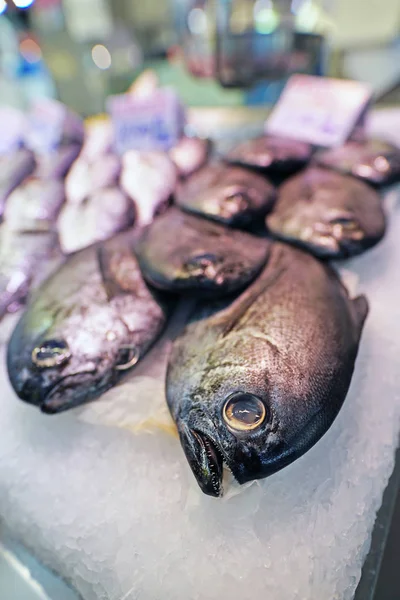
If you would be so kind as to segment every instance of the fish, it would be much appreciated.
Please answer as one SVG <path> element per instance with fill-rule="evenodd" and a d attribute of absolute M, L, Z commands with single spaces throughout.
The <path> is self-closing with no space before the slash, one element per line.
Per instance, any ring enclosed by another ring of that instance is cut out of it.
<path fill-rule="evenodd" d="M 177 427 L 182 447 L 198 484 L 205 494 L 217 497 L 223 495 L 223 469 L 225 464 L 239 484 L 267 477 L 288 465 L 308 451 L 329 429 L 343 404 L 351 381 L 363 327 L 368 311 L 368 304 L 364 295 L 351 299 L 334 270 L 308 253 L 279 242 L 274 242 L 264 270 L 251 286 L 228 305 L 199 306 L 189 323 L 173 343 L 166 375 L 166 395 L 169 408 Z"/>
<path fill-rule="evenodd" d="M 315 153 L 313 160 L 314 164 L 324 167 L 333 169 L 342 173 L 354 176 L 374 186 L 378 187 L 391 184 L 400 181 L 400 148 L 386 141 L 375 139 L 367 140 L 350 140 L 341 146 L 329 149 L 322 149 Z"/>
<path fill-rule="evenodd" d="M 211 144 L 210 140 L 193 136 L 183 136 L 173 148 L 169 151 L 169 155 L 176 167 L 181 178 L 182 177 L 187 177 L 193 173 L 206 163 L 211 149 Z"/>
<path fill-rule="evenodd" d="M 110 153 L 100 155 L 89 161 L 83 157 L 78 158 L 72 166 L 65 180 L 65 190 L 67 202 L 78 204 L 84 201 L 87 197 L 101 189 L 118 186 L 119 178 L 121 170 L 121 162 L 119 157 L 114 154 Z"/>
<path fill-rule="evenodd" d="M 175 194 L 175 203 L 183 210 L 234 227 L 247 227 L 256 222 L 272 209 L 276 195 L 276 189 L 266 178 L 238 167 L 229 166 L 222 163 L 216 162 L 203 167 L 186 180 L 178 185 Z"/>
<path fill-rule="evenodd" d="M 271 174 L 288 176 L 304 167 L 310 161 L 312 154 L 312 146 L 307 143 L 287 138 L 283 138 L 270 135 L 264 135 L 256 138 L 244 141 L 233 147 L 225 157 L 227 162 Z"/>
<path fill-rule="evenodd" d="M 35 291 L 11 336 L 7 350 L 7 363 L 9 379 L 16 393 L 21 400 L 39 407 L 46 414 L 58 413 L 95 399 L 118 382 L 124 374 L 138 363 L 162 332 L 167 320 L 168 304 L 145 284 L 132 249 L 135 242 L 136 232 L 131 230 L 117 236 L 106 242 L 96 244 L 73 255 Z"/>
<path fill-rule="evenodd" d="M 0 155 L 0 217 L 3 215 L 7 199 L 13 190 L 17 187 L 34 171 L 36 164 L 34 153 L 32 151 L 25 148 L 21 148 L 9 154 Z"/>
<path fill-rule="evenodd" d="M 376 191 L 365 183 L 352 177 L 316 167 L 311 167 L 287 181 L 280 187 L 277 200 L 272 214 L 268 215 L 266 220 L 267 228 L 272 235 L 279 239 L 299 245 L 321 258 L 346 258 L 361 253 L 377 244 L 384 236 L 386 225 L 385 214 L 381 198 Z"/>
<path fill-rule="evenodd" d="M 31 288 L 38 284 L 61 262 L 62 258 L 58 248 L 57 235 L 54 231 L 19 231 L 11 229 L 5 222 L 0 227 L 0 320 L 4 317 L 7 312 L 16 312 L 25 301 Z"/>
<path fill-rule="evenodd" d="M 160 289 L 178 293 L 189 292 L 203 293 L 209 296 L 217 296 L 231 293 L 245 287 L 259 273 L 267 259 L 270 244 L 268 240 L 259 238 L 242 231 L 229 229 L 219 224 L 184 213 L 173 206 L 158 218 L 150 225 L 144 229 L 135 250 L 143 275 L 150 284 Z"/>
<path fill-rule="evenodd" d="M 122 156 L 122 171 L 120 181 L 121 189 L 135 202 L 138 226 L 145 226 L 152 222 L 155 215 L 165 209 L 175 189 L 177 178 L 177 169 L 167 153 L 152 151 L 145 152 L 133 150 L 129 150 Z"/>
<path fill-rule="evenodd" d="M 109 239 L 114 235 L 131 227 L 135 221 L 135 207 L 131 200 L 117 187 L 109 187 L 95 191 L 78 204 L 66 203 L 61 211 L 57 224 L 61 248 L 67 254 L 80 250 L 98 241 Z"/>
<path fill-rule="evenodd" d="M 49 152 L 41 153 L 36 153 L 35 157 L 37 165 L 34 174 L 38 178 L 43 179 L 64 179 L 80 152 L 81 146 L 79 143 L 63 144 Z"/>
<path fill-rule="evenodd" d="M 55 229 L 55 224 L 60 211 L 65 199 L 63 180 L 55 179 L 41 179 L 34 176 L 29 176 L 21 185 L 15 189 L 9 197 L 5 209 L 4 218 L 8 226 L 17 231 L 43 231 Z"/>

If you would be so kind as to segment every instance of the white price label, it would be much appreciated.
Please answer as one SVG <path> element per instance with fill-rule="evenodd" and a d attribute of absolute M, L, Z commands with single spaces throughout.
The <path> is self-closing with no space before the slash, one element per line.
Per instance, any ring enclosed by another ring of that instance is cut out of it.
<path fill-rule="evenodd" d="M 114 128 L 116 148 L 119 154 L 131 149 L 146 151 L 153 150 L 167 150 L 174 146 L 182 134 L 184 125 L 184 110 L 175 91 L 168 89 L 157 89 L 151 95 L 137 96 L 126 94 L 109 98 L 107 107 L 112 119 Z"/>
<path fill-rule="evenodd" d="M 343 144 L 348 138 L 367 110 L 372 93 L 368 85 L 359 82 L 303 75 L 294 75 L 289 80 L 279 100 L 266 123 L 266 132 L 270 134 L 293 138 L 320 146 L 333 147 Z"/>

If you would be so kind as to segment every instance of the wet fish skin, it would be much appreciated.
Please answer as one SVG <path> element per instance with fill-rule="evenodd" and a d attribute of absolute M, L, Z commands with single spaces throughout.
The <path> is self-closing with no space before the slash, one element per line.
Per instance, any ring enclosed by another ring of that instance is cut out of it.
<path fill-rule="evenodd" d="M 400 148 L 386 141 L 375 139 L 365 140 L 350 140 L 340 147 L 328 149 L 320 150 L 314 155 L 313 162 L 317 165 L 324 167 L 333 169 L 342 173 L 352 175 L 374 186 L 378 187 L 394 183 L 400 181 Z"/>
<path fill-rule="evenodd" d="M 254 169 L 266 173 L 275 175 L 288 176 L 306 166 L 312 155 L 312 147 L 310 144 L 286 138 L 282 138 L 270 135 L 264 135 L 259 137 L 242 142 L 230 150 L 225 159 L 228 163 L 235 164 Z"/>
<path fill-rule="evenodd" d="M 32 286 L 38 283 L 41 277 L 49 273 L 52 267 L 60 261 L 61 257 L 58 253 L 57 236 L 54 231 L 40 231 L 23 232 L 14 230 L 4 223 L 0 227 L 0 319 L 2 319 L 8 311 L 14 312 L 25 301 Z"/>
<path fill-rule="evenodd" d="M 166 321 L 167 308 L 143 281 L 137 262 L 132 251 L 136 233 L 130 231 L 113 238 L 107 242 L 97 244 L 74 255 L 36 291 L 12 334 L 8 347 L 7 358 L 9 378 L 18 396 L 23 400 L 38 406 L 43 412 L 51 414 L 60 412 L 94 399 L 118 382 L 123 373 L 139 361 L 161 333 Z"/>
<path fill-rule="evenodd" d="M 47 231 L 55 228 L 56 221 L 65 199 L 64 189 L 64 185 L 62 181 L 58 179 L 43 179 L 32 176 L 28 178 L 17 188 L 9 196 L 4 213 L 4 217 L 7 225 L 17 231 Z"/>
<path fill-rule="evenodd" d="M 247 227 L 261 218 L 271 210 L 276 196 L 275 188 L 267 179 L 257 174 L 238 167 L 229 166 L 222 163 L 212 163 L 200 169 L 185 181 L 178 184 L 175 196 L 176 204 L 183 210 L 234 227 Z"/>
<path fill-rule="evenodd" d="M 107 240 L 117 233 L 126 230 L 131 227 L 135 220 L 135 208 L 133 202 L 118 188 L 114 186 L 95 191 L 78 204 L 70 202 L 65 204 L 61 212 L 57 223 L 61 247 L 64 253 L 68 254 L 82 249 L 101 240 Z"/>
<path fill-rule="evenodd" d="M 320 258 L 344 258 L 359 254 L 377 244 L 384 236 L 386 224 L 385 215 L 381 199 L 378 193 L 365 183 L 354 178 L 317 167 L 311 167 L 286 182 L 280 187 L 273 213 L 267 216 L 266 222 L 268 230 L 277 238 L 304 247 Z"/>
<path fill-rule="evenodd" d="M 64 179 L 79 154 L 81 149 L 81 145 L 77 143 L 68 144 L 62 145 L 50 152 L 36 154 L 36 160 L 37 166 L 35 170 L 35 176 L 41 179 L 53 179 L 60 180 Z"/>
<path fill-rule="evenodd" d="M 36 164 L 34 153 L 28 149 L 22 148 L 11 154 L 4 155 L 0 157 L 0 218 L 3 214 L 6 202 L 8 197 L 15 188 L 27 177 L 34 171 Z"/>
<path fill-rule="evenodd" d="M 148 282 L 158 288 L 174 292 L 193 292 L 202 293 L 208 296 L 220 296 L 235 292 L 244 287 L 259 273 L 267 259 L 270 244 L 268 240 L 255 237 L 245 232 L 229 229 L 219 224 L 184 213 L 173 206 L 145 229 L 136 248 L 136 252 L 143 275 Z"/>
<path fill-rule="evenodd" d="M 170 157 L 176 166 L 179 174 L 182 177 L 187 177 L 193 173 L 205 164 L 210 153 L 212 144 L 210 140 L 197 137 L 183 136 L 173 148 L 169 152 Z"/>
<path fill-rule="evenodd" d="M 204 306 L 195 314 L 192 321 L 174 342 L 168 365 L 166 387 L 168 406 L 177 426 L 182 446 L 197 481 L 204 493 L 214 496 L 222 495 L 222 467 L 224 461 L 240 484 L 269 476 L 297 459 L 315 444 L 329 428 L 340 410 L 350 385 L 363 325 L 369 308 L 364 295 L 352 300 L 332 269 L 309 254 L 277 241 L 272 247 L 267 265 L 257 280 L 231 304 L 219 312 Z M 247 426 L 246 421 L 257 425 L 252 429 Z M 238 429 L 238 422 L 245 426 Z"/>

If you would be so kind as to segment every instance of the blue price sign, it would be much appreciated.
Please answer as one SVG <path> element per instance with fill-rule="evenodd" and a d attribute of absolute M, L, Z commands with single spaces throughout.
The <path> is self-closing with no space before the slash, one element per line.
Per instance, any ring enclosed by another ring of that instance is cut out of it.
<path fill-rule="evenodd" d="M 114 128 L 116 149 L 121 154 L 130 149 L 146 151 L 155 150 L 168 150 L 174 146 L 183 133 L 184 121 L 184 111 L 183 107 L 174 91 L 169 89 L 157 89 L 149 95 L 136 97 L 129 94 L 110 97 L 107 104 L 107 108 L 112 120 Z"/>

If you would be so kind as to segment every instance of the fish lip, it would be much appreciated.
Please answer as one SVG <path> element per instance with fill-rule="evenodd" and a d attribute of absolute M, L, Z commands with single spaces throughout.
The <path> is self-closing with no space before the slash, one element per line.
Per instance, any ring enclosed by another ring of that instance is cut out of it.
<path fill-rule="evenodd" d="M 65 402 L 52 402 L 55 396 L 65 382 L 69 380 L 78 380 L 79 376 L 84 376 L 88 374 L 93 374 L 93 370 L 89 370 L 76 373 L 71 373 L 61 378 L 48 389 L 46 394 L 39 406 L 40 410 L 45 414 L 56 414 L 83 404 L 88 401 L 88 396 L 77 393 L 79 400 L 74 402 L 67 398 L 66 398 Z"/>
<path fill-rule="evenodd" d="M 222 496 L 223 490 L 222 486 L 223 472 L 223 455 L 222 451 L 216 442 L 207 434 L 202 431 L 184 425 L 184 429 L 180 431 L 181 442 L 187 459 L 199 486 L 204 493 L 209 496 L 218 497 Z"/>

